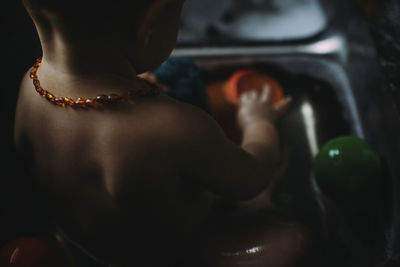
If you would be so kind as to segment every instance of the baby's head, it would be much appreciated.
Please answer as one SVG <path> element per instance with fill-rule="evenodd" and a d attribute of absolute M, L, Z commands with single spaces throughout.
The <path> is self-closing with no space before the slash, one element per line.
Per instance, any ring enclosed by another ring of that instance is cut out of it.
<path fill-rule="evenodd" d="M 92 46 L 94 50 L 100 47 L 119 50 L 127 55 L 138 73 L 150 70 L 162 63 L 170 54 L 175 45 L 179 26 L 180 15 L 184 0 L 115 0 L 111 1 L 97 0 L 23 0 L 25 7 L 32 18 L 38 30 L 42 44 L 57 41 L 76 48 Z"/>

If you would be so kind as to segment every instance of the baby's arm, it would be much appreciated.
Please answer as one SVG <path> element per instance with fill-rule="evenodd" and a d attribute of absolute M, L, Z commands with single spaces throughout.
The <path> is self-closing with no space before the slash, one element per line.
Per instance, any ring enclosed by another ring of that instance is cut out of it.
<path fill-rule="evenodd" d="M 287 109 L 290 99 L 286 98 L 274 107 L 270 103 L 269 91 L 267 87 L 260 96 L 254 92 L 243 94 L 241 100 L 241 106 L 239 110 L 239 123 L 243 131 L 243 143 L 240 147 L 229 141 L 214 120 L 202 112 L 192 110 L 185 115 L 186 119 L 183 120 L 185 133 L 181 135 L 181 143 L 180 148 L 176 155 L 182 169 L 181 175 L 193 178 L 210 190 L 222 196 L 237 200 L 248 200 L 264 190 L 269 184 L 278 165 L 280 157 L 279 137 L 274 126 L 275 122 Z"/>

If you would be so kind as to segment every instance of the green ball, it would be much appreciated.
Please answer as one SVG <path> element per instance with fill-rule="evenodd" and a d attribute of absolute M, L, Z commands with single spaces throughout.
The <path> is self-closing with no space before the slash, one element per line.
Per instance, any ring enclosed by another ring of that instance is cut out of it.
<path fill-rule="evenodd" d="M 370 193 L 376 188 L 377 180 L 380 174 L 380 160 L 377 154 L 366 141 L 356 137 L 350 136 L 346 136 L 333 139 L 324 144 L 315 158 L 313 164 L 315 178 L 318 185 L 322 192 L 327 196 L 335 200 L 342 201 L 360 201 L 367 198 Z"/>

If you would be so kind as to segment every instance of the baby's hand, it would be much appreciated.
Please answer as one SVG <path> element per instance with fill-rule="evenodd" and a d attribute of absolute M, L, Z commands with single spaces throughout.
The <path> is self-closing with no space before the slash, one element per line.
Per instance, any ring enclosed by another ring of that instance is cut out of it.
<path fill-rule="evenodd" d="M 138 77 L 143 79 L 149 82 L 158 86 L 163 92 L 167 92 L 168 91 L 168 87 L 163 84 L 159 82 L 158 78 L 153 73 L 149 72 L 144 72 L 146 73 L 139 74 Z"/>
<path fill-rule="evenodd" d="M 265 85 L 260 95 L 257 91 L 248 91 L 241 94 L 240 99 L 240 105 L 238 115 L 238 122 L 241 128 L 244 129 L 250 125 L 258 123 L 269 123 L 273 124 L 280 118 L 285 114 L 288 109 L 291 99 L 290 97 L 286 97 L 279 102 L 275 104 L 271 103 L 272 99 L 271 95 L 272 91 L 271 87 L 269 85 Z"/>

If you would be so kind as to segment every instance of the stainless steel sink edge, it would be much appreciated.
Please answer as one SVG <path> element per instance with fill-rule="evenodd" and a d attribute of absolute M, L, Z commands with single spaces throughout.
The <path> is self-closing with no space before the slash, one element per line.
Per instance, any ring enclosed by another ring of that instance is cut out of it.
<path fill-rule="evenodd" d="M 230 57 L 247 56 L 251 57 L 258 56 L 271 55 L 269 56 L 306 55 L 324 57 L 332 57 L 336 59 L 341 63 L 345 63 L 347 56 L 346 40 L 341 34 L 332 32 L 315 42 L 299 44 L 273 45 L 236 46 L 216 47 L 178 47 L 173 51 L 172 56 L 182 56 L 196 58 L 201 58 Z"/>

